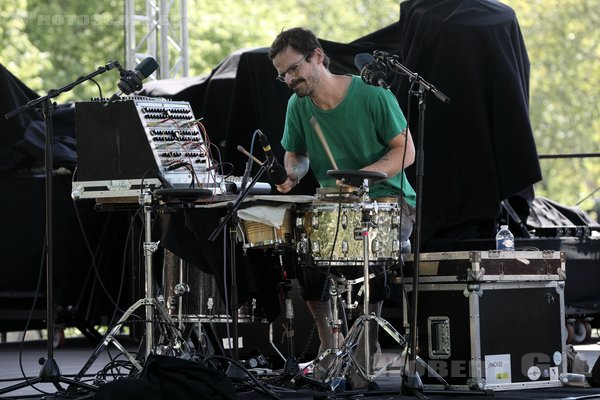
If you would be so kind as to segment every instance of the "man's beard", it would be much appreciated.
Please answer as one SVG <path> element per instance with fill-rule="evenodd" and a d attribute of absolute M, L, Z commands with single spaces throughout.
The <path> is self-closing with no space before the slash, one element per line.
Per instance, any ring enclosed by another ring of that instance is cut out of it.
<path fill-rule="evenodd" d="M 304 79 L 300 79 L 296 81 L 295 81 L 293 85 L 291 86 L 291 90 L 299 97 L 301 98 L 306 96 L 310 94 L 310 93 L 307 89 L 306 84 L 306 80 Z M 304 87 L 299 87 L 303 84 L 304 82 Z"/>

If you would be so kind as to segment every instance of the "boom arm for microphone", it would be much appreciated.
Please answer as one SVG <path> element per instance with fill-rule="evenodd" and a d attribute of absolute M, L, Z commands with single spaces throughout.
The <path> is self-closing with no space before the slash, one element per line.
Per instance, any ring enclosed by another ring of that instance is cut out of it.
<path fill-rule="evenodd" d="M 431 84 L 425 80 L 419 75 L 409 70 L 408 68 L 401 64 L 397 55 L 391 55 L 386 52 L 377 50 L 373 52 L 374 58 L 365 53 L 358 54 L 355 58 L 355 64 L 357 59 L 365 60 L 369 57 L 375 66 L 370 67 L 374 72 L 383 70 L 384 71 L 392 71 L 403 74 L 408 76 L 411 82 L 415 81 L 421 85 L 423 89 L 434 95 L 436 98 L 444 103 L 450 103 L 450 98 L 436 88 Z"/>

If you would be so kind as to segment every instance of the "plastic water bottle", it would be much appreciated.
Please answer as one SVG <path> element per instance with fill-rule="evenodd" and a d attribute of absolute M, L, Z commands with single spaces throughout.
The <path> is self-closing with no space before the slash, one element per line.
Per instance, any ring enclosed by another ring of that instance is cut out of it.
<path fill-rule="evenodd" d="M 514 237 L 508 228 L 508 225 L 501 225 L 499 230 L 496 236 L 496 249 L 504 251 L 514 251 Z"/>

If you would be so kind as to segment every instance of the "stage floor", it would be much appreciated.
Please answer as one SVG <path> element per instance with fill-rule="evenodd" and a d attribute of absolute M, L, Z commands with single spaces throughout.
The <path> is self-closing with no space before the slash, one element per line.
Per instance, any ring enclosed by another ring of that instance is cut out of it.
<path fill-rule="evenodd" d="M 22 346 L 16 341 L 0 342 L 0 389 L 5 388 L 24 381 L 21 372 L 19 359 L 21 358 L 24 374 L 31 379 L 37 378 L 40 373 L 39 359 L 47 356 L 46 340 L 27 340 Z M 281 389 L 271 386 L 281 397 L 298 399 L 362 397 L 388 399 L 398 397 L 410 399 L 419 397 L 401 392 L 400 361 L 396 361 L 375 379 L 381 390 L 365 392 L 351 391 L 334 392 L 321 391 L 309 386 L 298 390 Z M 429 398 L 446 398 L 450 396 L 455 399 L 493 396 L 496 399 L 551 399 L 600 398 L 600 388 L 555 387 L 549 388 L 503 391 L 484 394 L 477 392 L 446 392 L 442 393 L 425 390 L 425 395 Z M 54 357 L 63 377 L 71 378 L 80 372 L 96 348 L 85 337 L 68 338 L 64 345 L 54 351 Z M 61 396 L 54 396 L 57 391 L 53 384 L 43 383 L 30 386 L 4 394 L 0 399 L 40 399 L 49 394 L 48 398 L 65 398 Z M 576 345 L 576 350 L 586 358 L 591 368 L 600 354 L 600 344 Z M 95 374 L 110 362 L 108 352 L 102 351 L 83 379 L 90 382 Z M 250 389 L 238 390 L 239 397 L 249 399 L 261 399 L 270 397 Z M 384 349 L 379 366 L 386 364 L 398 354 L 394 349 Z M 125 337 L 117 340 L 131 352 L 136 352 L 136 346 Z M 114 347 L 111 354 L 116 354 Z"/>

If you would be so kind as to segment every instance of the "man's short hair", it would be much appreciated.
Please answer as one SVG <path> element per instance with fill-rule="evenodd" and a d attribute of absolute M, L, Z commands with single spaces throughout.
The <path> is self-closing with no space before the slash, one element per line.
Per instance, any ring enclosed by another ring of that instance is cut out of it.
<path fill-rule="evenodd" d="M 323 49 L 315 34 L 311 30 L 300 27 L 296 27 L 280 32 L 273 42 L 269 50 L 268 55 L 269 59 L 271 60 L 289 46 L 304 55 L 309 54 L 317 48 Z M 326 54 L 323 61 L 324 66 L 328 69 L 330 61 L 329 57 Z M 307 57 L 308 60 L 311 57 Z"/>

